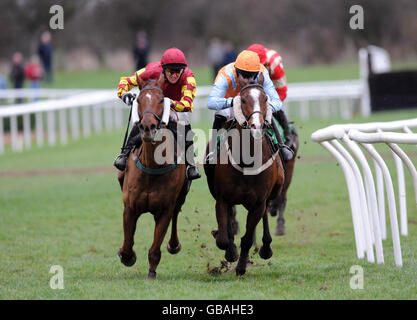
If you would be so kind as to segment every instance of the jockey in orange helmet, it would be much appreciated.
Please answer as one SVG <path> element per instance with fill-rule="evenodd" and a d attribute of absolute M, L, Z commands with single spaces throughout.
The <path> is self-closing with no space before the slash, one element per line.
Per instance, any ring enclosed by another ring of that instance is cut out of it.
<path fill-rule="evenodd" d="M 187 66 L 187 62 L 184 53 L 180 50 L 176 48 L 170 48 L 164 52 L 160 62 L 155 62 L 149 63 L 146 67 L 139 70 L 129 77 L 121 77 L 119 84 L 117 94 L 126 104 L 130 105 L 136 97 L 129 91 L 138 85 L 138 77 L 145 81 L 152 78 L 158 79 L 163 72 L 165 79 L 163 90 L 165 99 L 170 99 L 171 108 L 177 112 L 182 113 L 181 120 L 185 121 L 185 137 L 191 129 L 188 117 L 188 112 L 193 112 L 193 101 L 195 97 L 196 89 L 196 83 L 193 72 Z M 122 148 L 122 152 L 116 159 L 114 163 L 115 167 L 122 171 L 126 169 L 127 158 L 133 146 L 138 145 L 141 140 L 138 136 L 139 130 L 137 125 L 133 125 L 132 129 L 125 147 Z M 187 172 L 187 177 L 190 181 L 201 177 L 195 166 L 193 158 L 189 160 L 186 156 Z M 185 140 L 185 147 L 193 156 L 193 141 Z"/>
<path fill-rule="evenodd" d="M 272 81 L 281 100 L 284 101 L 287 95 L 287 83 L 285 73 L 283 67 L 282 58 L 278 52 L 274 50 L 266 48 L 262 45 L 257 43 L 255 43 L 250 46 L 246 49 L 257 53 L 260 59 L 260 63 L 264 65 L 267 69 L 270 75 Z M 289 123 L 287 118 L 283 110 L 280 110 L 274 114 L 274 115 L 282 127 L 283 127 L 285 140 L 290 147 L 292 143 L 292 133 L 289 127 Z"/>
<path fill-rule="evenodd" d="M 209 109 L 216 110 L 213 126 L 213 130 L 219 130 L 225 121 L 234 117 L 233 112 L 233 100 L 241 91 L 240 83 L 246 85 L 252 80 L 257 80 L 260 73 L 262 73 L 264 80 L 263 87 L 266 94 L 268 95 L 270 104 L 273 112 L 277 112 L 281 110 L 282 102 L 279 97 L 269 76 L 268 70 L 260 63 L 259 55 L 251 51 L 243 50 L 238 56 L 235 62 L 229 64 L 220 69 L 210 94 L 208 98 L 207 105 Z M 293 154 L 291 150 L 286 147 L 280 149 L 285 161 L 292 159 Z M 277 126 L 273 126 L 280 145 L 283 145 L 281 141 Z M 212 153 L 210 153 L 209 158 L 211 157 Z"/>

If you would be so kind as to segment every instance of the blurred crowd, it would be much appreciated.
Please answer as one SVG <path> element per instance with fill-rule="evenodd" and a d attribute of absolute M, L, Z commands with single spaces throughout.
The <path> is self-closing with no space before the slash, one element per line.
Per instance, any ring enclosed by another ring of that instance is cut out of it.
<path fill-rule="evenodd" d="M 49 31 L 46 31 L 42 33 L 38 46 L 36 54 L 33 54 L 26 62 L 22 53 L 18 51 L 13 54 L 10 69 L 9 77 L 11 88 L 20 89 L 24 87 L 25 81 L 29 81 L 29 87 L 36 90 L 40 88 L 40 82 L 44 81 L 50 84 L 53 80 L 52 60 L 53 54 L 53 50 L 51 42 L 51 35 Z M 5 76 L 1 75 L 0 78 L 0 88 L 5 89 L 9 86 Z M 23 99 L 17 98 L 15 103 L 21 103 Z"/>

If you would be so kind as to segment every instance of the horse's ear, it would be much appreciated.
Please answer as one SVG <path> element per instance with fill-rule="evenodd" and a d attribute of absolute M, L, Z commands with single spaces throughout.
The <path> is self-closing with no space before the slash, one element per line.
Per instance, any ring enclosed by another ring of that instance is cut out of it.
<path fill-rule="evenodd" d="M 157 83 L 156 83 L 159 88 L 163 89 L 164 81 L 165 83 L 165 78 L 163 73 L 161 73 L 158 80 L 157 79 Z"/>
<path fill-rule="evenodd" d="M 240 88 L 243 88 L 246 84 L 242 78 L 238 76 L 237 78 Z"/>
<path fill-rule="evenodd" d="M 138 84 L 140 91 L 146 84 L 146 82 L 140 77 L 138 77 Z"/>
<path fill-rule="evenodd" d="M 264 81 L 264 76 L 261 70 L 258 77 L 258 84 L 262 85 L 263 87 Z"/>

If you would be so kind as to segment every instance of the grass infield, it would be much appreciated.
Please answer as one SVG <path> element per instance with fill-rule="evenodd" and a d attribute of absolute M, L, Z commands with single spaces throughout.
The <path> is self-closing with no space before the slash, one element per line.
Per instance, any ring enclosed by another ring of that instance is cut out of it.
<path fill-rule="evenodd" d="M 273 238 L 272 247 L 275 254 L 267 262 L 251 251 L 251 264 L 243 277 L 237 277 L 233 271 L 235 264 L 222 268 L 223 252 L 217 248 L 210 231 L 217 228 L 214 207 L 215 203 L 209 192 L 205 177 L 194 182 L 179 218 L 179 237 L 183 250 L 175 256 L 166 251 L 167 236 L 162 246 L 162 256 L 156 281 L 145 281 L 148 270 L 147 252 L 153 239 L 154 221 L 149 213 L 139 219 L 135 238 L 136 264 L 130 269 L 121 264 L 116 254 L 123 241 L 122 222 L 122 199 L 112 162 L 119 150 L 124 133 L 120 131 L 110 132 L 71 142 L 65 147 L 34 149 L 28 152 L 13 154 L 9 152 L 0 157 L 0 299 L 417 299 L 417 215 L 411 180 L 406 171 L 409 237 L 401 237 L 404 267 L 395 268 L 389 221 L 387 217 L 388 239 L 384 241 L 385 265 L 376 265 L 356 258 L 351 212 L 345 179 L 342 170 L 328 152 L 310 140 L 311 132 L 342 120 L 336 119 L 327 120 L 296 121 L 301 144 L 292 185 L 289 192 L 286 214 L 287 236 Z M 352 119 L 356 122 L 396 120 L 417 117 L 417 110 L 376 114 L 367 119 Z M 64 271 L 64 290 L 54 290 L 48 285 L 52 276 L 49 272 L 52 265 L 61 265 Z M 350 268 L 355 265 L 362 266 L 364 274 L 364 290 L 350 289 Z M 235 241 L 239 247 L 247 215 L 239 205 L 238 214 L 241 230 Z M 416 159 L 415 146 L 408 146 L 408 150 L 412 160 Z M 270 218 L 271 231 L 275 230 L 276 218 Z M 381 146 L 380 150 L 385 156 L 389 156 L 388 148 Z M 210 124 L 198 125 L 193 127 L 208 130 Z M 391 170 L 395 188 L 396 184 L 395 170 Z M 261 228 L 259 224 L 257 237 L 260 244 Z M 394 168 L 394 161 L 386 160 L 390 168 Z"/>

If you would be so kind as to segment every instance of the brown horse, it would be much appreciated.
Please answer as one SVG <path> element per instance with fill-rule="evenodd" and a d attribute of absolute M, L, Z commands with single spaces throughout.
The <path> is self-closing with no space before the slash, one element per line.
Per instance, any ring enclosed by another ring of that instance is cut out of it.
<path fill-rule="evenodd" d="M 284 215 L 285 210 L 287 201 L 287 192 L 292 180 L 296 158 L 299 146 L 298 133 L 294 130 L 291 143 L 291 149 L 293 150 L 294 154 L 293 158 L 289 161 L 285 163 L 285 179 L 283 188 L 279 195 L 272 201 L 269 208 L 269 212 L 271 216 L 275 216 L 279 213 L 277 220 L 277 225 L 274 234 L 278 236 L 282 236 L 286 234 L 285 222 Z"/>
<path fill-rule="evenodd" d="M 217 164 L 205 162 L 204 167 L 210 191 L 216 202 L 216 216 L 219 230 L 213 234 L 216 239 L 216 245 L 225 252 L 226 261 L 233 262 L 239 259 L 236 269 L 236 275 L 243 275 L 246 271 L 249 250 L 252 246 L 255 229 L 260 220 L 263 219 L 263 235 L 262 240 L 263 244 L 259 252 L 260 256 L 264 259 L 269 259 L 273 254 L 270 244 L 272 240 L 269 230 L 267 209 L 270 201 L 280 193 L 284 182 L 284 172 L 280 157 L 273 153 L 265 135 L 266 130 L 267 106 L 267 96 L 261 84 L 250 84 L 242 87 L 240 94 L 240 107 L 236 107 L 236 103 L 234 102 L 235 119 L 237 117 L 236 113 L 240 108 L 241 116 L 245 117 L 243 122 L 238 120 L 235 131 L 241 140 L 240 155 L 242 157 L 244 139 L 241 138 L 245 136 L 243 129 L 250 129 L 249 142 L 251 155 L 255 149 L 255 140 L 261 139 L 260 146 L 262 161 L 262 171 L 254 171 L 249 175 L 244 174 L 246 168 L 250 170 L 249 165 L 236 166 L 231 159 L 225 163 L 221 163 L 222 152 L 225 148 L 217 155 Z M 232 223 L 233 207 L 237 204 L 241 204 L 248 210 L 245 235 L 241 238 L 241 251 L 239 256 L 234 240 L 234 232 Z M 231 149 L 240 146 L 233 142 L 233 137 L 228 136 L 225 140 Z M 206 152 L 210 151 L 208 145 Z"/>
<path fill-rule="evenodd" d="M 148 279 L 156 278 L 156 270 L 161 258 L 161 252 L 160 248 L 171 220 L 172 220 L 171 236 L 166 249 L 172 254 L 178 253 L 181 248 L 177 233 L 177 218 L 189 190 L 191 182 L 186 179 L 185 166 L 183 162 L 173 163 L 161 163 L 155 157 L 158 146 L 165 142 L 165 155 L 174 155 L 174 143 L 166 143 L 168 138 L 173 136 L 168 134 L 167 129 L 162 121 L 164 106 L 164 95 L 162 90 L 164 81 L 163 75 L 157 80 L 151 80 L 146 83 L 139 78 L 140 93 L 137 98 L 139 119 L 139 129 L 142 140 L 141 147 L 132 151 L 129 157 L 126 172 L 119 172 L 118 177 L 122 190 L 124 207 L 123 218 L 124 242 L 118 253 L 122 263 L 130 268 L 136 261 L 136 255 L 133 248 L 136 223 L 139 216 L 146 212 L 153 214 L 155 222 L 154 239 L 148 253 L 149 266 Z M 163 139 L 154 139 L 157 133 L 164 132 Z"/>
<path fill-rule="evenodd" d="M 284 164 L 285 174 L 285 179 L 283 187 L 281 191 L 276 198 L 271 201 L 270 205 L 268 210 L 271 215 L 275 217 L 278 212 L 277 225 L 274 234 L 278 236 L 282 236 L 286 234 L 285 222 L 284 215 L 285 210 L 287 201 L 287 192 L 292 180 L 296 158 L 299 146 L 298 134 L 294 126 L 293 136 L 292 134 L 292 140 L 290 144 L 294 154 L 292 159 Z M 236 209 L 237 208 L 233 207 L 232 216 L 232 226 L 235 236 L 238 232 L 239 228 L 239 224 L 236 219 Z M 254 241 L 253 245 L 257 248 L 256 239 L 256 234 L 254 234 Z"/>

